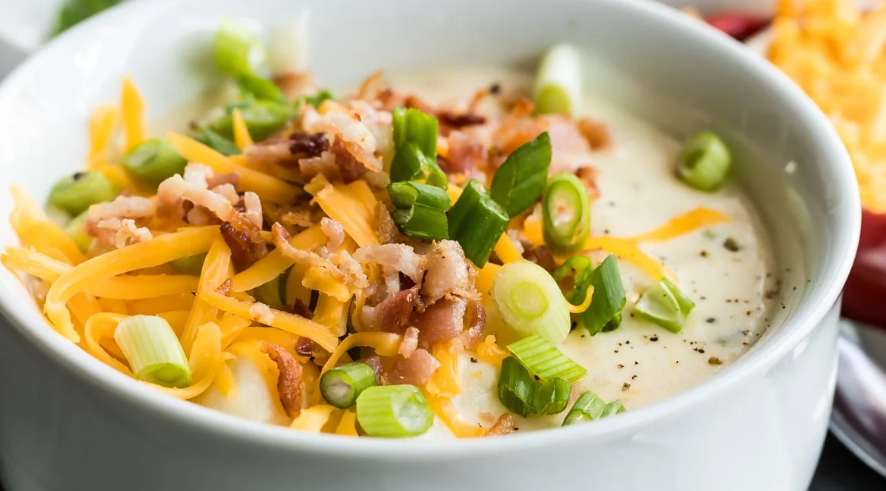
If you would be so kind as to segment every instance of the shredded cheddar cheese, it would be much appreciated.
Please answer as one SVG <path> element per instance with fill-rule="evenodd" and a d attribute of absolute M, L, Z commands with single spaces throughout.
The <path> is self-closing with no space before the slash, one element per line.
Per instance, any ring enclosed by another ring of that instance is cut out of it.
<path fill-rule="evenodd" d="M 438 343 L 432 347 L 432 354 L 441 365 L 433 374 L 426 386 L 426 391 L 430 393 L 449 397 L 453 397 L 461 393 L 461 379 L 459 367 L 459 356 L 460 346 L 453 343 Z"/>
<path fill-rule="evenodd" d="M 320 433 L 333 416 L 341 410 L 331 405 L 318 405 L 303 410 L 293 421 L 290 427 L 296 430 Z"/>
<path fill-rule="evenodd" d="M 17 186 L 12 186 L 11 193 L 15 202 L 10 217 L 10 223 L 24 248 L 33 248 L 39 252 L 58 260 L 64 261 L 70 264 L 80 264 L 85 258 L 72 238 L 57 224 L 48 218 L 39 206 L 29 197 L 25 191 Z"/>
<path fill-rule="evenodd" d="M 381 332 L 360 332 L 351 335 L 344 339 L 332 353 L 320 372 L 324 373 L 330 369 L 334 368 L 339 360 L 345 355 L 347 351 L 357 346 L 373 348 L 379 356 L 397 356 L 402 338 L 402 336 L 397 334 Z"/>
<path fill-rule="evenodd" d="M 315 197 L 311 203 L 316 203 L 331 218 L 339 222 L 347 234 L 361 247 L 381 244 L 375 232 L 375 213 L 377 201 L 365 181 L 355 181 L 347 185 L 331 184 L 322 174 L 318 174 L 304 189 Z"/>
<path fill-rule="evenodd" d="M 120 111 L 115 105 L 105 104 L 97 107 L 94 111 L 90 118 L 89 123 L 90 147 L 88 157 L 88 161 L 91 165 L 96 159 L 108 157 L 108 152 L 110 144 L 120 118 Z"/>
<path fill-rule="evenodd" d="M 343 411 L 338 426 L 336 427 L 335 434 L 345 436 L 359 436 L 356 427 L 356 414 L 354 410 L 349 409 Z"/>
<path fill-rule="evenodd" d="M 232 113 L 234 136 L 236 145 L 242 150 L 254 144 L 245 121 L 240 110 L 235 108 Z"/>
<path fill-rule="evenodd" d="M 494 335 L 487 335 L 483 342 L 478 344 L 475 349 L 476 355 L 478 359 L 496 367 L 500 367 L 503 360 L 511 355 L 507 351 L 496 344 L 496 339 Z"/>
<path fill-rule="evenodd" d="M 221 235 L 215 237 L 213 243 L 208 252 L 202 268 L 197 295 L 186 324 L 181 340 L 185 352 L 189 352 L 192 343 L 197 332 L 197 328 L 205 322 L 213 320 L 217 317 L 217 310 L 210 306 L 203 298 L 206 293 L 214 291 L 228 278 L 231 265 L 231 252 Z"/>
<path fill-rule="evenodd" d="M 504 265 L 511 262 L 518 261 L 523 259 L 522 255 L 507 233 L 503 233 L 494 247 L 494 251 Z"/>
<path fill-rule="evenodd" d="M 859 184 L 862 202 L 865 208 L 880 213 L 886 211 L 886 170 L 886 58 L 886 6 L 882 5 L 863 13 L 856 0 L 780 0 L 778 4 L 773 26 L 773 39 L 768 51 L 768 59 L 797 83 L 818 105 L 829 118 L 849 151 Z"/>
<path fill-rule="evenodd" d="M 144 141 L 146 132 L 145 104 L 142 96 L 135 85 L 129 77 L 125 77 L 122 85 L 121 104 L 123 118 L 124 144 L 124 150 L 128 151 Z"/>

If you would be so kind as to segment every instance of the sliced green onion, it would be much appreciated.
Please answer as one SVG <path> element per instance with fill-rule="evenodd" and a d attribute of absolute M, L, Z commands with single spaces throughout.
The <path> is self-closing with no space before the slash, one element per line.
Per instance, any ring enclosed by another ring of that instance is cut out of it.
<path fill-rule="evenodd" d="M 623 285 L 615 256 L 610 254 L 601 264 L 587 275 L 587 284 L 583 286 L 583 291 L 587 292 L 587 285 L 593 286 L 594 290 L 591 304 L 587 310 L 580 315 L 580 323 L 592 336 L 601 331 L 609 331 L 618 327 L 621 322 L 621 313 L 626 302 Z"/>
<path fill-rule="evenodd" d="M 441 240 L 449 238 L 447 217 L 445 212 L 451 207 L 451 199 L 443 190 L 437 187 L 413 182 L 406 181 L 388 184 L 388 191 L 392 201 L 397 210 L 393 212 L 392 217 L 395 223 L 403 234 L 409 237 L 427 240 Z"/>
<path fill-rule="evenodd" d="M 134 177 L 148 184 L 155 186 L 175 174 L 182 174 L 187 162 L 165 139 L 150 139 L 143 142 L 132 149 L 123 157 L 121 164 Z"/>
<path fill-rule="evenodd" d="M 534 397 L 534 405 L 533 410 L 535 414 L 546 415 L 557 414 L 565 410 L 568 404 L 571 393 L 571 385 L 569 381 L 561 378 L 554 377 L 543 382 L 536 382 L 536 389 Z"/>
<path fill-rule="evenodd" d="M 318 108 L 324 101 L 329 100 L 335 100 L 339 98 L 336 94 L 328 90 L 324 89 L 315 94 L 310 96 L 306 96 L 303 98 L 304 102 L 316 108 Z"/>
<path fill-rule="evenodd" d="M 686 317 L 695 306 L 694 302 L 686 296 L 675 285 L 663 277 L 662 279 L 648 287 L 643 292 L 635 307 L 635 311 L 655 323 L 675 333 L 681 330 Z"/>
<path fill-rule="evenodd" d="M 169 264 L 177 273 L 198 276 L 200 275 L 207 255 L 206 253 L 203 253 L 181 258 L 170 261 Z"/>
<path fill-rule="evenodd" d="M 535 334 L 513 343 L 507 345 L 507 349 L 531 372 L 542 379 L 547 380 L 555 377 L 565 379 L 571 382 L 577 381 L 587 375 L 587 370 L 565 355 L 545 338 Z"/>
<path fill-rule="evenodd" d="M 562 343 L 570 332 L 571 327 L 569 307 L 556 282 L 546 270 L 534 263 L 527 261 L 516 261 L 503 266 L 494 277 L 491 290 L 492 297 L 505 323 L 522 336 L 536 334 L 556 345 Z"/>
<path fill-rule="evenodd" d="M 582 182 L 573 174 L 566 172 L 561 172 L 554 175 L 548 180 L 543 197 L 543 234 L 546 245 L 554 252 L 561 255 L 573 252 L 582 248 L 589 234 L 590 228 L 591 208 L 587 190 Z"/>
<path fill-rule="evenodd" d="M 393 112 L 393 129 L 395 153 L 390 168 L 391 182 L 398 182 L 424 178 L 427 184 L 445 189 L 448 185 L 448 181 L 445 175 L 436 163 L 436 149 L 438 126 L 438 121 L 433 117 L 417 109 L 405 109 L 401 107 L 396 107 Z"/>
<path fill-rule="evenodd" d="M 352 406 L 363 391 L 369 387 L 377 385 L 376 375 L 372 368 L 363 362 L 354 362 L 330 370 L 323 374 L 320 380 L 320 389 L 324 399 L 332 405 L 341 408 L 348 408 Z"/>
<path fill-rule="evenodd" d="M 511 153 L 495 173 L 490 188 L 490 193 L 493 199 L 505 209 L 510 217 L 515 217 L 532 206 L 543 193 L 547 179 L 548 169 L 551 159 L 552 151 L 548 133 L 544 132 Z"/>
<path fill-rule="evenodd" d="M 611 416 L 625 411 L 623 404 L 617 400 L 607 404 L 607 403 L 593 392 L 587 390 L 578 398 L 564 420 L 563 426 L 587 422 Z"/>
<path fill-rule="evenodd" d="M 714 133 L 710 131 L 703 131 L 688 139 L 684 145 L 677 169 L 677 174 L 684 182 L 697 189 L 709 192 L 719 189 L 725 181 L 730 171 L 732 163 L 731 153 L 723 141 Z"/>
<path fill-rule="evenodd" d="M 121 2 L 123 0 L 67 0 L 62 6 L 59 12 L 57 21 L 53 29 L 52 35 L 55 36 L 94 15 Z"/>
<path fill-rule="evenodd" d="M 435 416 L 426 399 L 419 389 L 411 385 L 371 386 L 362 391 L 356 400 L 357 421 L 368 436 L 396 438 L 417 436 L 426 432 L 433 423 Z"/>
<path fill-rule="evenodd" d="M 272 280 L 252 290 L 256 300 L 272 308 L 280 310 L 284 304 L 280 290 L 280 275 Z"/>
<path fill-rule="evenodd" d="M 69 222 L 64 228 L 65 232 L 72 238 L 80 251 L 85 253 L 88 249 L 94 239 L 85 232 L 84 227 L 89 218 L 88 210 L 82 213 Z"/>
<path fill-rule="evenodd" d="M 264 45 L 255 33 L 243 24 L 231 19 L 227 19 L 222 22 L 215 39 L 215 58 L 217 68 L 223 73 L 234 78 L 254 74 L 266 61 L 267 55 Z"/>
<path fill-rule="evenodd" d="M 582 65 L 581 54 L 576 47 L 566 44 L 558 44 L 549 49 L 542 58 L 536 77 L 533 96 L 535 103 L 536 112 L 543 114 L 552 113 L 570 114 L 578 108 L 581 103 L 582 85 Z"/>
<path fill-rule="evenodd" d="M 192 374 L 187 358 L 175 333 L 166 320 L 158 316 L 137 315 L 125 319 L 119 323 L 114 333 L 114 339 L 125 356 L 134 375 L 139 380 L 170 387 L 188 387 L 192 380 Z"/>
<path fill-rule="evenodd" d="M 280 88 L 271 80 L 255 75 L 248 74 L 240 76 L 236 79 L 238 87 L 246 94 L 260 100 L 277 101 L 283 103 L 287 102 L 286 98 Z"/>
<path fill-rule="evenodd" d="M 197 140 L 222 154 L 226 156 L 242 154 L 242 150 L 231 140 L 220 135 L 207 127 L 201 128 L 201 134 L 197 139 Z"/>
<path fill-rule="evenodd" d="M 58 181 L 53 187 L 50 193 L 49 202 L 73 216 L 76 216 L 85 211 L 93 204 L 114 200 L 119 191 L 115 185 L 100 172 L 95 171 L 79 172 Z"/>
<path fill-rule="evenodd" d="M 295 116 L 295 109 L 290 105 L 270 100 L 254 100 L 227 107 L 224 115 L 216 121 L 210 124 L 209 128 L 228 140 L 233 139 L 233 120 L 232 113 L 235 108 L 240 110 L 250 134 L 256 142 L 262 141 L 286 124 L 289 120 Z"/>
<path fill-rule="evenodd" d="M 566 380 L 554 377 L 546 381 L 537 381 L 519 361 L 512 357 L 503 359 L 499 381 L 497 386 L 499 399 L 506 408 L 525 417 L 530 414 L 557 414 L 566 408 L 571 391 L 571 384 Z"/>
<path fill-rule="evenodd" d="M 505 210 L 492 199 L 481 183 L 473 179 L 468 182 L 459 198 L 450 210 L 448 215 L 449 225 L 449 238 L 459 241 L 467 258 L 476 266 L 481 269 L 486 263 L 492 251 L 502 234 L 508 226 L 509 218 Z"/>

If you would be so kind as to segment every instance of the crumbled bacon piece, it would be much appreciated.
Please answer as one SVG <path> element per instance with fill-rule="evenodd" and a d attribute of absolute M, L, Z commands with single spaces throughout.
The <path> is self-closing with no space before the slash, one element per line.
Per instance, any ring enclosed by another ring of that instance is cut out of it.
<path fill-rule="evenodd" d="M 415 253 L 412 247 L 404 244 L 386 244 L 378 246 L 367 246 L 359 248 L 352 257 L 362 264 L 373 263 L 388 267 L 400 272 L 407 276 L 415 282 L 419 282 L 424 271 L 425 262 L 425 258 Z"/>
<path fill-rule="evenodd" d="M 222 295 L 228 295 L 232 289 L 233 281 L 231 278 L 227 278 L 216 290 L 216 292 Z"/>
<path fill-rule="evenodd" d="M 346 238 L 342 225 L 338 222 L 327 217 L 323 217 L 320 222 L 320 228 L 328 238 L 327 249 L 331 252 L 336 252 L 340 249 Z"/>
<path fill-rule="evenodd" d="M 313 319 L 314 314 L 308 307 L 301 299 L 296 299 L 293 305 L 289 308 L 289 312 L 307 319 Z"/>
<path fill-rule="evenodd" d="M 291 145 L 289 141 L 271 138 L 257 144 L 246 147 L 244 154 L 248 163 L 252 165 L 265 166 L 270 166 L 293 167 L 298 164 L 298 156 L 293 155 L 290 149 Z"/>
<path fill-rule="evenodd" d="M 465 349 L 472 349 L 479 340 L 482 335 L 486 320 L 485 310 L 479 301 L 473 301 L 468 305 L 465 317 L 465 329 L 457 337 Z"/>
<path fill-rule="evenodd" d="M 362 314 L 364 323 L 372 330 L 381 330 L 391 332 L 400 332 L 407 323 L 412 313 L 420 305 L 419 286 L 414 286 L 409 289 L 400 291 L 387 297 L 375 307 L 364 306 Z"/>
<path fill-rule="evenodd" d="M 307 94 L 313 85 L 313 77 L 311 73 L 307 71 L 289 71 L 274 76 L 273 81 L 280 89 L 287 98 L 291 100 Z"/>
<path fill-rule="evenodd" d="M 315 344 L 312 340 L 306 337 L 300 337 L 295 345 L 295 350 L 298 355 L 306 357 L 312 357 Z"/>
<path fill-rule="evenodd" d="M 225 242 L 231 251 L 231 260 L 234 266 L 237 271 L 242 271 L 250 267 L 257 261 L 267 254 L 267 248 L 265 243 L 260 239 L 257 241 L 253 241 L 246 232 L 236 230 L 230 222 L 224 222 L 220 227 L 221 234 Z"/>
<path fill-rule="evenodd" d="M 398 230 L 392 218 L 390 213 L 382 202 L 378 202 L 376 205 L 375 216 L 376 227 L 375 232 L 382 244 L 387 244 L 398 241 Z"/>
<path fill-rule="evenodd" d="M 236 187 L 239 181 L 240 176 L 239 173 L 233 172 L 235 173 L 215 174 L 206 177 L 207 187 L 211 189 L 225 184 L 229 184 Z"/>
<path fill-rule="evenodd" d="M 451 240 L 443 240 L 437 244 L 432 252 L 427 255 L 427 271 L 425 275 L 422 293 L 428 304 L 433 303 L 448 293 L 463 293 L 467 291 L 469 280 L 469 271 L 462 247 L 458 242 Z"/>
<path fill-rule="evenodd" d="M 589 197 L 592 200 L 597 199 L 600 195 L 599 191 L 596 185 L 597 170 L 595 167 L 588 166 L 579 168 L 576 172 L 576 175 L 583 184 L 584 184 L 588 191 Z"/>
<path fill-rule="evenodd" d="M 423 312 L 415 316 L 413 320 L 419 331 L 419 341 L 421 346 L 426 348 L 438 343 L 448 341 L 459 335 L 463 329 L 467 302 L 463 299 L 456 297 L 442 299 L 430 306 Z"/>
<path fill-rule="evenodd" d="M 273 320 L 274 315 L 271 309 L 268 305 L 258 302 L 256 302 L 250 306 L 249 311 L 250 317 L 255 321 L 263 324 L 270 325 Z"/>
<path fill-rule="evenodd" d="M 461 128 L 466 126 L 481 125 L 486 123 L 486 118 L 481 115 L 473 113 L 465 113 L 457 114 L 447 111 L 440 111 L 437 116 L 441 124 L 453 128 Z"/>
<path fill-rule="evenodd" d="M 281 403 L 287 415 L 291 418 L 295 418 L 299 414 L 301 407 L 301 401 L 303 389 L 303 382 L 302 380 L 303 368 L 299 362 L 281 346 L 275 344 L 264 342 L 262 345 L 262 351 L 268 355 L 277 365 L 279 372 L 277 387 L 279 394 Z"/>
<path fill-rule="evenodd" d="M 338 142 L 331 146 L 331 151 L 335 157 L 335 163 L 338 168 L 341 178 L 346 183 L 352 182 L 363 176 L 366 171 L 366 167 L 362 164 L 352 155 L 348 151 L 345 147 Z"/>
<path fill-rule="evenodd" d="M 413 351 L 410 357 L 406 358 L 399 356 L 394 361 L 393 366 L 387 377 L 388 384 L 409 384 L 421 387 L 425 385 L 440 365 L 439 361 L 426 350 L 420 348 Z"/>
<path fill-rule="evenodd" d="M 155 211 L 154 203 L 151 199 L 142 197 L 132 196 L 117 196 L 113 201 L 90 206 L 88 212 L 90 220 L 97 222 L 108 219 L 139 218 L 149 217 L 153 215 Z"/>
<path fill-rule="evenodd" d="M 610 148 L 614 142 L 608 126 L 604 123 L 585 118 L 578 121 L 577 126 L 582 135 L 590 146 L 592 150 L 604 150 Z"/>
<path fill-rule="evenodd" d="M 503 413 L 488 431 L 486 436 L 503 436 L 511 434 L 515 431 L 517 422 L 516 418 L 511 413 Z"/>
<path fill-rule="evenodd" d="M 428 114 L 432 115 L 436 115 L 436 110 L 430 105 L 422 100 L 418 96 L 411 94 L 406 96 L 404 103 L 405 107 L 411 109 L 417 109 Z"/>
<path fill-rule="evenodd" d="M 299 159 L 315 157 L 319 156 L 325 151 L 329 150 L 330 144 L 325 134 L 321 133 L 316 133 L 310 134 L 303 132 L 296 132 L 289 136 L 289 149 L 291 154 Z"/>
<path fill-rule="evenodd" d="M 460 131 L 451 131 L 448 136 L 449 151 L 447 156 L 441 164 L 441 168 L 448 173 L 469 173 L 476 169 L 481 169 L 485 166 L 489 159 L 487 148 L 480 142 Z"/>
<path fill-rule="evenodd" d="M 414 327 L 408 327 L 405 332 L 398 350 L 398 354 L 408 359 L 417 348 L 418 344 L 419 330 Z"/>
<path fill-rule="evenodd" d="M 532 248 L 530 243 L 530 247 L 525 249 L 522 256 L 527 260 L 540 266 L 549 272 L 551 272 L 557 267 L 553 256 L 549 249 L 543 245 Z"/>

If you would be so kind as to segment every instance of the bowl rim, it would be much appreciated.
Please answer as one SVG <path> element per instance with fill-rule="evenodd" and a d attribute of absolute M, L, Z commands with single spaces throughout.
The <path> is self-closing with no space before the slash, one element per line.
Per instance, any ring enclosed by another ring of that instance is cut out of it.
<path fill-rule="evenodd" d="M 861 226 L 861 206 L 856 181 L 848 153 L 831 125 L 813 102 L 786 76 L 765 60 L 725 35 L 666 5 L 644 0 L 581 0 L 585 3 L 597 3 L 661 25 L 666 29 L 679 30 L 720 52 L 729 63 L 737 64 L 765 82 L 796 114 L 801 125 L 816 137 L 811 142 L 823 160 L 832 162 L 828 176 L 829 184 L 842 202 L 827 212 L 840 215 L 830 254 L 823 258 L 821 272 L 796 310 L 771 338 L 755 347 L 721 373 L 666 399 L 594 424 L 513 435 L 506 439 L 482 438 L 465 441 L 392 440 L 369 438 L 353 438 L 297 432 L 229 415 L 165 395 L 137 383 L 102 363 L 52 330 L 29 327 L 31 305 L 19 305 L 0 294 L 0 312 L 28 342 L 77 377 L 126 403 L 135 405 L 166 421 L 264 448 L 349 458 L 384 460 L 395 457 L 406 462 L 415 462 L 463 459 L 490 453 L 504 454 L 571 443 L 581 439 L 598 438 L 612 439 L 644 427 L 712 398 L 770 368 L 816 328 L 837 300 L 852 264 Z M 0 86 L 0 107 L 8 104 L 25 80 L 40 67 L 47 55 L 83 41 L 103 26 L 116 22 L 129 23 L 141 13 L 175 4 L 177 0 L 154 2 L 138 0 L 103 13 L 64 33 L 17 68 Z"/>

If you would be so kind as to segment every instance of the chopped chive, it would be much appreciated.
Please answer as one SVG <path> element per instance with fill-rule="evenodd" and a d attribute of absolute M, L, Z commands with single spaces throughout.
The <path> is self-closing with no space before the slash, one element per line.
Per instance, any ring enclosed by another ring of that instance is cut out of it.
<path fill-rule="evenodd" d="M 83 212 L 72 220 L 65 226 L 64 230 L 74 241 L 80 251 L 86 253 L 94 238 L 85 233 L 84 227 L 89 218 L 89 214 L 88 210 Z"/>
<path fill-rule="evenodd" d="M 619 399 L 608 404 L 593 392 L 587 391 L 582 393 L 573 405 L 563 422 L 563 426 L 587 422 L 611 416 L 626 411 L 623 405 Z"/>
<path fill-rule="evenodd" d="M 517 342 L 507 345 L 507 349 L 532 373 L 544 380 L 552 378 L 561 378 L 571 382 L 577 381 L 587 375 L 587 370 L 565 355 L 546 339 L 538 335 L 531 335 Z"/>
<path fill-rule="evenodd" d="M 498 169 L 493 178 L 490 188 L 490 193 L 493 199 L 505 209 L 510 217 L 515 217 L 532 206 L 543 193 L 547 180 L 548 168 L 551 160 L 552 150 L 548 133 L 544 132 L 511 153 Z"/>
<path fill-rule="evenodd" d="M 222 73 L 235 78 L 254 74 L 256 70 L 265 64 L 267 55 L 264 45 L 255 33 L 243 24 L 232 19 L 227 19 L 222 22 L 216 34 L 215 43 L 215 54 L 216 66 Z"/>
<path fill-rule="evenodd" d="M 322 103 L 327 100 L 335 100 L 339 98 L 338 96 L 329 90 L 324 89 L 313 95 L 309 96 L 305 96 L 302 100 L 306 103 L 318 109 Z"/>
<path fill-rule="evenodd" d="M 254 100 L 228 106 L 223 116 L 209 125 L 209 128 L 228 140 L 233 140 L 233 118 L 232 113 L 235 108 L 239 109 L 250 133 L 256 142 L 260 142 L 285 125 L 289 120 L 295 116 L 295 110 L 292 106 L 275 101 L 265 100 Z"/>
<path fill-rule="evenodd" d="M 497 242 L 508 226 L 509 219 L 505 211 L 489 195 L 485 188 L 475 179 L 468 182 L 459 198 L 450 210 L 448 215 L 449 225 L 449 237 L 460 242 L 466 256 L 478 269 L 484 266 Z"/>
<path fill-rule="evenodd" d="M 197 255 L 188 256 L 170 261 L 169 264 L 177 273 L 196 276 L 200 276 L 205 259 L 207 255 L 206 253 L 196 254 Z"/>
<path fill-rule="evenodd" d="M 149 139 L 132 148 L 123 158 L 121 164 L 130 174 L 139 180 L 152 186 L 156 186 L 173 175 L 183 173 L 187 162 L 165 139 Z"/>
<path fill-rule="evenodd" d="M 569 307 L 558 286 L 549 273 L 541 267 L 529 261 L 517 261 L 503 265 L 493 279 L 491 294 L 497 308 L 505 323 L 521 336 L 536 334 L 554 344 L 560 344 L 565 340 L 571 329 Z"/>
<path fill-rule="evenodd" d="M 552 176 L 548 181 L 544 191 L 542 208 L 543 214 L 543 233 L 545 244 L 554 252 L 558 254 L 565 254 L 573 252 L 582 248 L 589 234 L 590 228 L 591 208 L 587 190 L 582 182 L 573 174 L 566 172 L 561 172 Z"/>
<path fill-rule="evenodd" d="M 361 362 L 354 362 L 329 370 L 321 376 L 320 389 L 324 399 L 332 405 L 341 408 L 348 408 L 355 404 L 357 398 L 366 388 L 377 385 L 376 375 L 372 368 Z"/>
<path fill-rule="evenodd" d="M 570 114 L 577 109 L 581 102 L 582 84 L 582 67 L 581 54 L 576 47 L 566 44 L 559 44 L 550 48 L 542 58 L 536 77 L 533 94 L 536 112 L 543 114 L 550 113 Z"/>
<path fill-rule="evenodd" d="M 594 292 L 590 307 L 580 315 L 580 323 L 592 336 L 602 331 L 610 331 L 618 327 L 621 321 L 621 312 L 626 302 L 623 285 L 618 268 L 616 259 L 614 255 L 609 255 L 604 261 L 587 275 L 587 284 L 583 286 L 583 291 L 587 292 L 587 285 L 594 286 Z"/>
<path fill-rule="evenodd" d="M 125 356 L 134 375 L 140 380 L 168 387 L 188 387 L 192 380 L 191 369 L 178 338 L 166 320 L 158 316 L 136 315 L 121 321 L 114 332 L 114 339 Z"/>
<path fill-rule="evenodd" d="M 413 182 L 406 181 L 388 184 L 388 191 L 394 205 L 397 209 L 392 215 L 393 220 L 403 234 L 409 237 L 427 240 L 441 240 L 449 238 L 447 217 L 445 211 L 451 207 L 451 200 L 444 190 L 437 187 Z"/>
<path fill-rule="evenodd" d="M 449 183 L 446 176 L 436 163 L 436 150 L 438 126 L 438 121 L 433 117 L 416 109 L 405 109 L 401 107 L 396 107 L 393 113 L 393 128 L 395 153 L 390 168 L 390 176 L 392 182 L 408 181 L 423 178 L 427 184 L 445 189 Z"/>
<path fill-rule="evenodd" d="M 566 380 L 555 377 L 545 381 L 536 381 L 526 368 L 516 359 L 511 356 L 503 360 L 497 388 L 499 399 L 506 408 L 525 417 L 530 414 L 557 414 L 566 408 L 571 392 L 571 384 Z"/>
<path fill-rule="evenodd" d="M 201 135 L 196 139 L 211 148 L 226 156 L 242 154 L 242 150 L 238 147 L 234 141 L 224 137 L 207 127 L 201 128 Z"/>
<path fill-rule="evenodd" d="M 696 304 L 664 277 L 644 290 L 635 307 L 635 311 L 655 323 L 675 333 L 681 330 L 686 317 Z"/>
<path fill-rule="evenodd" d="M 252 290 L 254 296 L 256 300 L 274 309 L 281 309 L 284 305 L 281 294 L 280 281 L 280 275 L 272 280 Z"/>
<path fill-rule="evenodd" d="M 387 386 L 371 386 L 362 391 L 356 400 L 357 419 L 364 432 L 369 436 L 394 438 L 411 437 L 420 435 L 426 432 L 433 423 L 435 416 L 426 399 L 419 389 L 411 385 L 391 385 Z"/>
<path fill-rule="evenodd" d="M 684 146 L 678 165 L 677 174 L 684 182 L 697 189 L 709 192 L 719 189 L 726 180 L 732 165 L 732 159 L 729 149 L 721 139 L 714 133 L 710 131 L 703 131 L 688 139 Z"/>
<path fill-rule="evenodd" d="M 48 201 L 52 204 L 65 211 L 72 216 L 76 216 L 87 210 L 91 205 L 113 200 L 120 190 L 103 174 L 97 171 L 79 172 L 58 181 L 51 190 Z"/>

